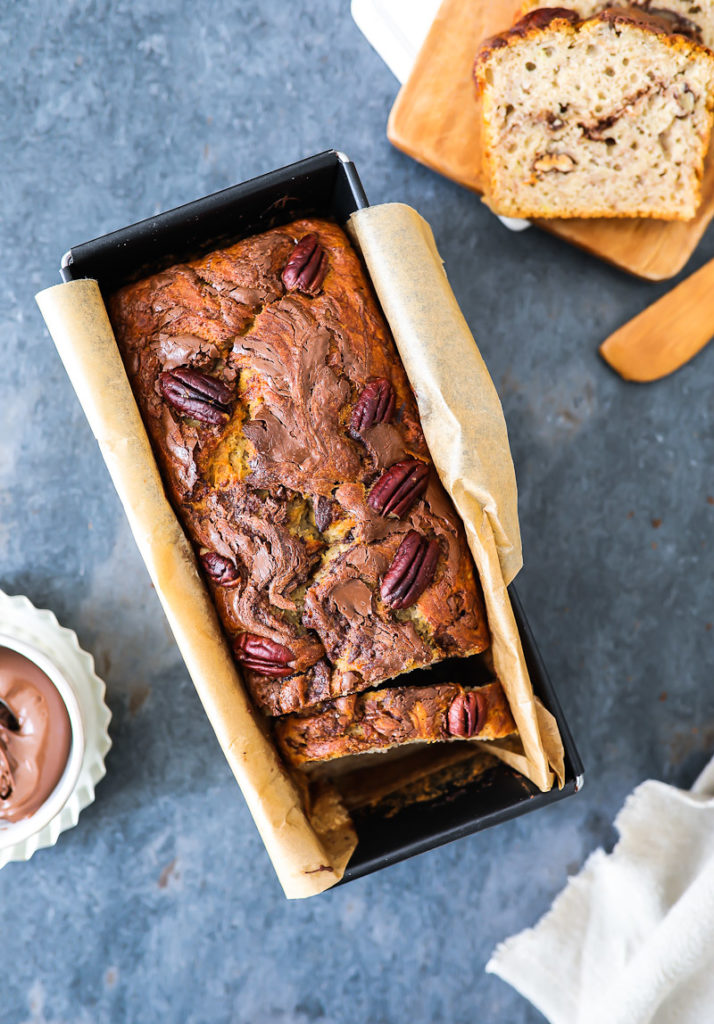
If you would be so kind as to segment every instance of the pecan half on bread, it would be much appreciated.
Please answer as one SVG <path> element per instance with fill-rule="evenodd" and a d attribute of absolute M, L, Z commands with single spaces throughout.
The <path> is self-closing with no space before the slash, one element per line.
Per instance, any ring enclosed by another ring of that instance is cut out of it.
<path fill-rule="evenodd" d="M 392 516 L 403 518 L 415 501 L 425 493 L 430 470 L 427 464 L 416 459 L 411 458 L 397 462 L 384 471 L 370 493 L 368 500 L 370 507 L 384 516 Z"/>
<path fill-rule="evenodd" d="M 379 423 L 390 423 L 393 417 L 396 404 L 396 396 L 391 382 L 385 378 L 379 378 L 366 384 L 353 409 L 350 426 L 353 436 L 358 437 L 366 430 Z"/>
<path fill-rule="evenodd" d="M 433 580 L 439 555 L 439 544 L 434 540 L 429 540 L 416 531 L 410 531 L 401 543 L 389 568 L 382 581 L 380 591 L 384 603 L 395 609 L 402 609 L 414 604 Z"/>
<path fill-rule="evenodd" d="M 171 370 L 160 373 L 158 378 L 159 390 L 170 405 L 183 415 L 213 425 L 223 425 L 228 421 L 234 394 L 227 386 L 214 377 L 186 366 Z"/>
<path fill-rule="evenodd" d="M 328 267 L 327 255 L 316 234 L 310 233 L 302 238 L 296 245 L 286 264 L 282 274 L 282 280 L 285 287 L 288 291 L 297 290 L 309 296 L 319 295 Z"/>

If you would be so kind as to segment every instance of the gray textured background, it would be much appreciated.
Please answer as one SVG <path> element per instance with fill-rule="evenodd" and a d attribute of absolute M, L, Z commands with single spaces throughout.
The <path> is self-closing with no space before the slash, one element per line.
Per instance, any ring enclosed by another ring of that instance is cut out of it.
<path fill-rule="evenodd" d="M 29 1022 L 324 1022 L 536 1024 L 542 1017 L 483 967 L 496 942 L 536 920 L 593 848 L 613 841 L 611 822 L 629 789 L 650 775 L 688 786 L 714 746 L 714 694 L 711 683 L 712 380 L 714 347 L 668 381 L 642 387 L 625 385 L 598 360 L 596 344 L 666 289 L 632 279 L 534 230 L 511 235 L 469 194 L 391 149 L 384 128 L 397 83 L 351 22 L 347 0 L 191 3 L 162 0 L 11 0 L 0 9 L 3 180 L 0 221 L 4 268 L 0 281 L 0 585 L 54 610 L 95 656 L 108 687 L 114 745 L 96 803 L 55 848 L 0 873 L 3 946 L 11 951 L 0 991 L 1 1024 Z M 33 302 L 34 291 L 56 282 L 59 257 L 70 245 L 333 145 L 354 158 L 371 201 L 401 200 L 416 206 L 431 223 L 459 301 L 481 347 L 505 405 L 518 477 L 526 566 L 518 586 L 587 766 L 587 786 L 578 797 L 303 903 L 287 904 L 187 677 L 93 439 Z M 714 255 L 711 231 L 687 269 Z"/>

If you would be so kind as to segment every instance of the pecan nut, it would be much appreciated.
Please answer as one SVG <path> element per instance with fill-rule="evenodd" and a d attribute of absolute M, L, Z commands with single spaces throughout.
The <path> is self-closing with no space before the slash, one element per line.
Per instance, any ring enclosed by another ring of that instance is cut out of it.
<path fill-rule="evenodd" d="M 359 436 L 366 430 L 378 423 L 387 423 L 391 421 L 395 410 L 396 400 L 394 389 L 390 381 L 385 378 L 377 378 L 366 385 L 363 390 L 353 409 L 350 426 L 352 435 Z"/>
<path fill-rule="evenodd" d="M 247 668 L 264 675 L 281 678 L 293 674 L 294 653 L 288 648 L 270 639 L 251 633 L 243 633 L 234 641 L 233 648 L 236 659 Z"/>
<path fill-rule="evenodd" d="M 439 555 L 439 546 L 436 540 L 429 540 L 417 531 L 411 530 L 403 539 L 381 583 L 380 592 L 384 603 L 396 610 L 402 609 L 414 604 L 431 583 L 434 577 Z"/>
<path fill-rule="evenodd" d="M 543 174 L 555 171 L 563 174 L 570 173 L 578 163 L 571 155 L 564 153 L 545 153 L 540 155 L 533 161 L 533 170 L 539 174 Z"/>
<path fill-rule="evenodd" d="M 485 706 L 480 694 L 473 691 L 456 696 L 448 709 L 447 722 L 447 727 L 450 735 L 461 738 L 468 738 L 477 734 L 482 728 L 485 715 Z"/>
<path fill-rule="evenodd" d="M 384 471 L 370 493 L 368 500 L 369 506 L 383 516 L 391 515 L 401 519 L 413 503 L 426 492 L 429 474 L 429 465 L 416 459 L 410 458 L 394 464 Z"/>
<path fill-rule="evenodd" d="M 322 533 L 331 526 L 333 515 L 332 504 L 325 496 L 319 495 L 314 505 L 314 516 L 317 529 Z"/>
<path fill-rule="evenodd" d="M 282 272 L 282 280 L 286 290 L 291 291 L 297 290 L 305 294 L 313 297 L 319 294 L 328 268 L 327 255 L 316 234 L 310 233 L 302 238 L 295 246 Z"/>
<path fill-rule="evenodd" d="M 234 397 L 230 388 L 216 378 L 187 366 L 183 366 L 159 374 L 158 381 L 159 389 L 164 398 L 183 415 L 213 425 L 222 425 L 227 422 Z"/>
<path fill-rule="evenodd" d="M 206 551 L 201 556 L 201 560 L 204 570 L 209 578 L 215 583 L 224 587 L 233 587 L 241 580 L 240 573 L 235 563 L 230 559 L 212 551 Z"/>

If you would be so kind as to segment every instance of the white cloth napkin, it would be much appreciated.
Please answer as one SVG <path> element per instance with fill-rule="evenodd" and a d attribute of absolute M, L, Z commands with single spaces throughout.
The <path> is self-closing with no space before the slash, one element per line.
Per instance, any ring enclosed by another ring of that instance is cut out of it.
<path fill-rule="evenodd" d="M 400 82 L 404 83 L 410 74 L 413 64 L 439 8 L 441 0 L 352 0 L 351 7 L 352 15 L 357 25 Z"/>
<path fill-rule="evenodd" d="M 441 0 L 351 0 L 351 10 L 353 18 L 359 28 L 402 85 L 408 78 L 418 54 L 441 4 Z M 531 226 L 528 220 L 504 217 L 497 218 L 511 231 L 521 231 Z"/>
<path fill-rule="evenodd" d="M 689 792 L 650 779 L 631 793 L 615 822 L 621 838 L 609 856 L 601 848 L 592 854 L 579 874 L 571 880 L 538 925 L 506 940 L 497 948 L 485 970 L 499 975 L 528 999 L 554 1024 L 714 1024 L 714 763 L 713 759 Z"/>

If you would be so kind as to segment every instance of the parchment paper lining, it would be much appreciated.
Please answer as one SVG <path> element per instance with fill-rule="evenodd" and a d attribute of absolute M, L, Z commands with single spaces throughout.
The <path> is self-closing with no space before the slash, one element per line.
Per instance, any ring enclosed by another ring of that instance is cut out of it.
<path fill-rule="evenodd" d="M 191 676 L 222 749 L 239 784 L 288 898 L 307 897 L 339 882 L 356 844 L 356 836 L 345 810 L 328 786 L 306 805 L 300 783 L 288 775 L 267 735 L 265 724 L 248 699 L 188 541 L 164 493 L 163 486 L 96 281 L 80 280 L 49 288 L 37 295 L 38 304 L 104 457 L 138 545 Z M 480 572 L 494 644 L 494 664 L 506 690 L 521 733 L 524 749 L 479 743 L 547 790 L 553 782 L 547 763 L 562 767 L 562 745 L 551 715 L 547 735 L 552 749 L 546 754 L 540 735 L 536 708 L 506 588 L 521 564 L 515 479 L 501 407 L 492 384 L 446 279 L 428 225 L 410 208 L 396 204 L 362 210 L 352 217 L 350 227 L 360 246 L 417 397 L 427 440 L 438 471 L 465 523 L 469 544 Z"/>
<path fill-rule="evenodd" d="M 522 565 L 515 476 L 500 399 L 449 284 L 430 227 L 413 209 L 402 204 L 387 204 L 359 210 L 351 216 L 348 227 L 363 255 L 416 396 L 425 436 L 436 468 L 465 525 L 467 539 L 481 578 L 492 637 L 493 666 L 506 691 L 522 742 L 522 754 L 505 745 L 490 742 L 486 747 L 528 777 L 543 791 L 552 788 L 551 766 L 563 781 L 563 746 L 553 717 L 543 708 L 537 709 L 507 588 Z M 548 730 L 539 727 L 539 713 L 548 724 Z"/>
<path fill-rule="evenodd" d="M 164 493 L 163 486 L 96 281 L 83 279 L 46 289 L 36 298 L 101 450 L 124 507 L 135 538 L 188 669 L 221 746 L 244 795 L 287 897 L 305 897 L 325 890 L 340 879 L 357 841 L 353 830 L 346 824 L 336 832 L 330 819 L 322 835 L 317 833 L 325 816 L 317 808 L 314 828 L 306 817 L 300 792 L 285 770 L 245 692 L 208 593 L 198 573 L 193 551 Z"/>

